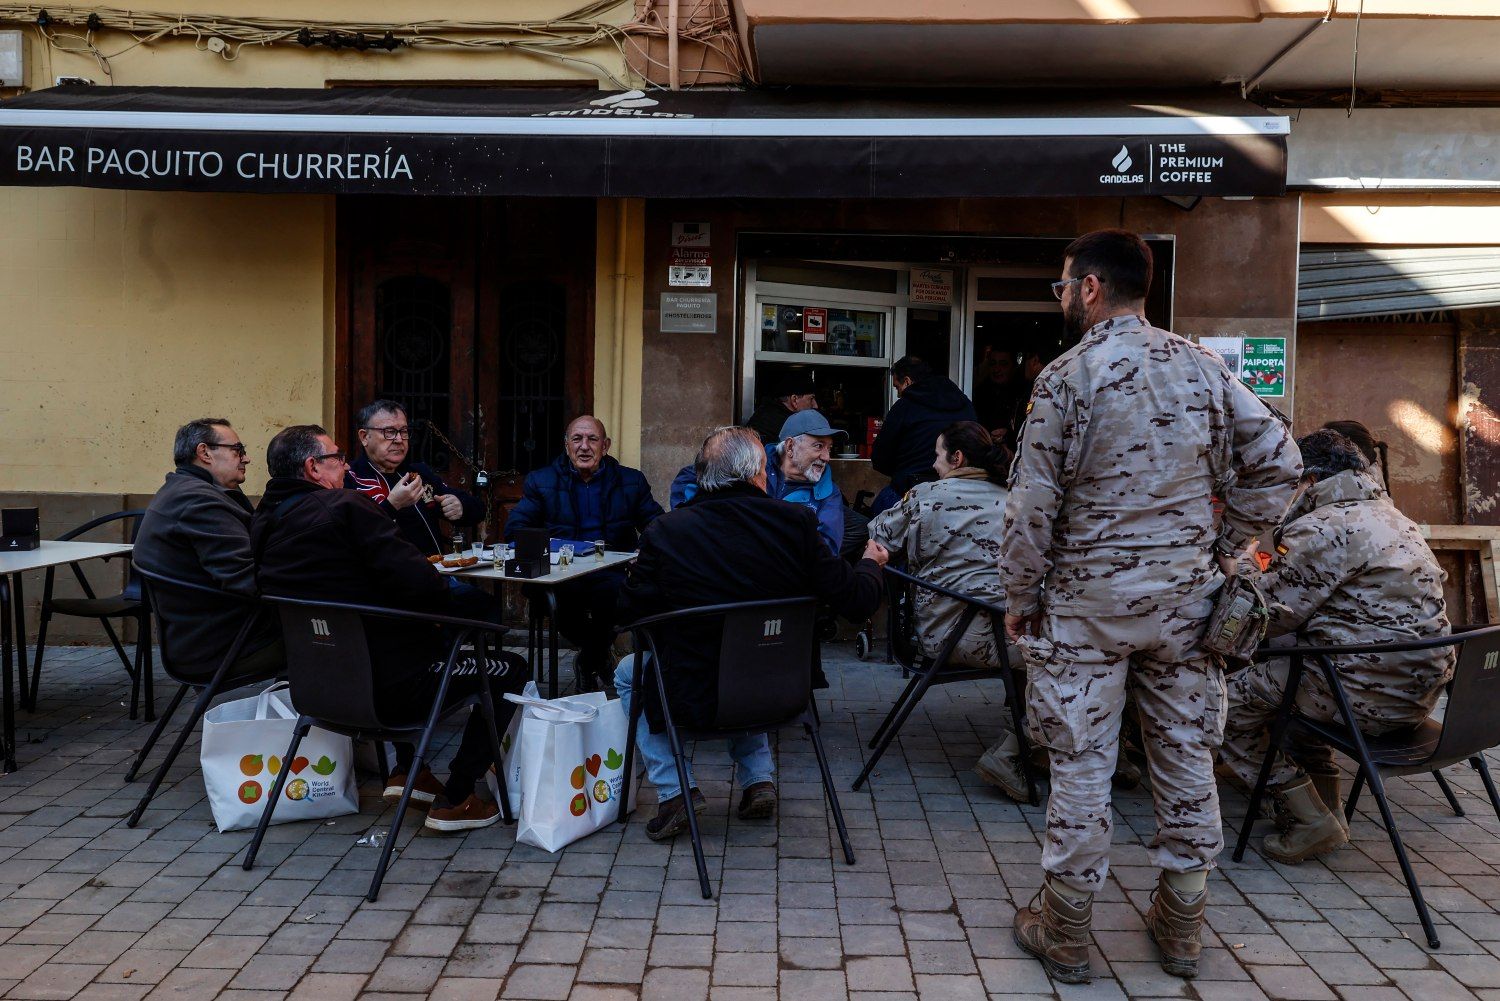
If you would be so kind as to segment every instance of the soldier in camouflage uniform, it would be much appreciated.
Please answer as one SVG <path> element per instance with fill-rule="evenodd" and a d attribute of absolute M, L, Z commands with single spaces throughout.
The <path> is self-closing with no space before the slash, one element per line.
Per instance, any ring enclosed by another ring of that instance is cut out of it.
<path fill-rule="evenodd" d="M 1416 525 L 1396 509 L 1355 444 L 1335 430 L 1323 429 L 1300 439 L 1306 487 L 1276 533 L 1273 561 L 1259 581 L 1271 615 L 1270 636 L 1294 634 L 1298 645 L 1338 645 L 1401 642 L 1449 634 L 1443 594 L 1444 574 Z M 1344 655 L 1331 658 L 1361 731 L 1376 735 L 1421 721 L 1429 715 L 1454 669 L 1455 649 L 1448 647 L 1387 654 Z M 1300 765 L 1278 753 L 1268 781 L 1280 831 L 1264 839 L 1263 855 L 1293 864 L 1336 848 L 1348 840 L 1339 815 L 1338 770 L 1327 745 L 1305 742 L 1299 749 Z M 1284 693 L 1289 663 L 1283 660 L 1259 663 L 1231 677 L 1221 766 L 1246 785 L 1253 785 L 1268 749 L 1269 728 Z M 1340 722 L 1336 702 L 1317 666 L 1308 661 L 1298 689 L 1297 704 L 1303 715 Z"/>
<path fill-rule="evenodd" d="M 978 422 L 964 421 L 945 428 L 935 443 L 934 469 L 941 478 L 912 487 L 898 504 L 880 514 L 870 522 L 870 538 L 906 555 L 908 573 L 997 605 L 1004 605 L 1004 591 L 996 563 L 1007 495 L 1005 487 L 1005 451 Z M 919 588 L 914 595 L 917 640 L 920 656 L 935 659 L 965 610 L 962 603 Z M 1012 798 L 1024 802 L 1028 796 L 1019 757 L 1019 743 L 1005 713 L 1001 717 L 1001 737 L 976 764 L 977 772 Z M 996 630 L 988 615 L 978 615 L 958 643 L 949 662 L 952 666 L 999 670 L 1002 663 L 996 649 Z M 1015 646 L 1007 651 L 1012 668 L 1023 666 Z"/>
<path fill-rule="evenodd" d="M 1015 939 L 1064 982 L 1086 981 L 1092 897 L 1106 879 L 1111 831 L 1110 782 L 1127 691 L 1137 701 L 1158 819 L 1150 857 L 1163 872 L 1147 924 L 1167 972 L 1191 978 L 1197 971 L 1207 875 L 1223 843 L 1212 755 L 1222 736 L 1225 689 L 1220 664 L 1199 645 L 1223 571 L 1249 540 L 1277 524 L 1302 471 L 1297 449 L 1282 423 L 1209 351 L 1148 323 L 1142 315 L 1151 273 L 1151 252 L 1136 235 L 1114 229 L 1082 236 L 1065 251 L 1064 281 L 1056 283 L 1067 329 L 1084 333 L 1081 341 L 1037 377 L 1012 474 L 999 564 L 1008 597 L 1007 631 L 1027 651 L 1029 726 L 1051 757 L 1051 784 L 1042 865 L 1047 877 L 1036 901 L 1016 914 Z M 1217 529 L 1211 499 L 1217 495 L 1225 505 Z"/>

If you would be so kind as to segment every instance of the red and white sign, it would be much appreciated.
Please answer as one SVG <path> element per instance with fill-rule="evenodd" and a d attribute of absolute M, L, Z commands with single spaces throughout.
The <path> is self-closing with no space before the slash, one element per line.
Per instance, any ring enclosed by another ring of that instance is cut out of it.
<path fill-rule="evenodd" d="M 802 320 L 803 324 L 802 340 L 807 343 L 825 343 L 827 339 L 827 328 L 828 309 L 821 307 L 804 307 Z"/>

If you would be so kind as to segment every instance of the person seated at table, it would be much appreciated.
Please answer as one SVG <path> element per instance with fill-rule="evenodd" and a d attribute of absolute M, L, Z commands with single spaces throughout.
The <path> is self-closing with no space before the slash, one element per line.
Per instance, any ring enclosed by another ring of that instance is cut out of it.
<path fill-rule="evenodd" d="M 324 429 L 313 424 L 286 427 L 273 438 L 266 453 L 270 478 L 251 525 L 251 542 L 259 563 L 259 584 L 266 594 L 367 605 L 464 617 L 440 572 L 398 530 L 394 521 L 361 492 L 343 489 L 346 458 Z M 437 693 L 447 648 L 443 629 L 406 620 L 366 618 L 365 626 L 374 673 L 377 710 L 384 715 L 405 720 L 425 714 Z M 480 779 L 494 763 L 482 713 L 470 714 L 445 785 L 424 765 L 415 780 L 411 802 L 428 809 L 426 827 L 444 833 L 491 826 L 501 814 Z M 496 708 L 497 726 L 502 733 L 515 707 L 503 695 L 521 692 L 527 673 L 523 659 L 503 651 L 489 658 L 481 674 L 470 659 L 455 672 L 448 689 L 453 696 L 476 692 L 481 682 L 488 685 Z M 388 801 L 400 796 L 415 758 L 412 744 L 397 742 L 397 765 L 384 790 Z"/>
<path fill-rule="evenodd" d="M 746 601 L 815 596 L 852 621 L 871 615 L 881 600 L 881 568 L 889 555 L 879 544 L 868 542 L 862 559 L 852 566 L 832 553 L 820 535 L 816 515 L 804 505 L 786 503 L 767 495 L 766 450 L 752 428 L 730 427 L 715 430 L 704 441 L 698 458 L 698 491 L 681 506 L 653 522 L 642 535 L 638 559 L 630 569 L 620 597 L 620 624 L 680 609 Z M 665 682 L 674 723 L 683 730 L 709 726 L 715 714 L 720 635 L 715 627 L 682 626 L 659 638 L 659 649 L 666 662 Z M 647 823 L 648 838 L 664 841 L 687 829 L 687 808 L 702 812 L 706 801 L 695 786 L 685 801 L 678 779 L 659 703 L 647 689 L 636 742 L 659 799 L 658 813 Z M 744 819 L 772 817 L 776 807 L 774 766 L 767 737 L 763 734 L 731 740 L 729 748 L 742 794 L 737 813 Z M 613 681 L 629 714 L 636 654 L 621 659 Z M 827 686 L 820 671 L 815 672 L 815 686 Z"/>
<path fill-rule="evenodd" d="M 828 466 L 835 439 L 848 433 L 831 427 L 821 413 L 813 409 L 794 413 L 783 422 L 777 442 L 767 446 L 767 491 L 772 497 L 811 508 L 817 517 L 819 533 L 834 554 L 842 556 L 851 563 L 857 562 L 869 537 L 867 519 L 848 508 Z M 672 484 L 670 502 L 674 510 L 697 492 L 697 470 L 691 465 L 683 467 Z"/>
<path fill-rule="evenodd" d="M 1367 461 L 1348 437 L 1322 428 L 1298 440 L 1304 467 L 1302 490 L 1273 539 L 1273 562 L 1257 579 L 1270 613 L 1269 636 L 1294 635 L 1297 645 L 1339 645 L 1402 642 L 1449 634 L 1443 591 L 1445 576 L 1415 523 L 1401 514 L 1367 471 Z M 1456 656 L 1452 647 L 1398 653 L 1331 656 L 1361 731 L 1374 736 L 1426 720 L 1452 674 Z M 1327 744 L 1303 744 L 1301 765 L 1278 753 L 1268 783 L 1280 831 L 1265 838 L 1263 855 L 1288 865 L 1331 851 L 1348 841 L 1339 816 L 1338 770 Z M 1269 733 L 1285 689 L 1290 662 L 1283 659 L 1257 663 L 1229 677 L 1225 738 L 1220 751 L 1220 768 L 1245 786 L 1253 786 L 1269 746 Z M 1295 701 L 1299 712 L 1312 718 L 1342 723 L 1334 698 L 1315 662 L 1307 661 Z M 1324 777 L 1321 792 L 1308 773 Z"/>
<path fill-rule="evenodd" d="M 777 394 L 757 409 L 745 425 L 756 431 L 764 444 L 771 445 L 780 441 L 780 430 L 789 416 L 809 409 L 818 410 L 818 403 L 811 373 L 805 370 L 796 370 L 782 377 Z"/>
<path fill-rule="evenodd" d="M 410 459 L 411 427 L 404 406 L 391 400 L 376 400 L 359 411 L 355 420 L 361 452 L 349 465 L 344 485 L 368 496 L 397 524 L 400 535 L 427 556 L 448 552 L 451 533 L 443 528 L 442 520 L 456 528 L 480 525 L 485 515 L 485 503 L 468 493 L 449 486 L 430 465 Z"/>
<path fill-rule="evenodd" d="M 511 543 L 520 529 L 546 529 L 553 538 L 587 543 L 601 541 L 612 551 L 634 551 L 640 532 L 662 513 L 643 472 L 623 465 L 608 454 L 612 443 L 602 422 L 590 415 L 578 416 L 567 426 L 563 453 L 552 464 L 527 474 L 521 499 L 507 515 L 504 538 Z M 574 672 L 581 690 L 598 690 L 609 678 L 617 593 L 625 580 L 623 570 L 600 570 L 555 588 L 558 631 L 579 647 Z M 525 590 L 531 600 L 539 600 L 539 589 L 529 584 Z"/>
<path fill-rule="evenodd" d="M 936 439 L 933 468 L 939 479 L 914 485 L 898 504 L 870 520 L 870 538 L 893 551 L 904 551 L 909 574 L 1004 608 L 1006 594 L 998 571 L 999 539 L 1007 497 L 1005 451 L 978 422 L 967 421 L 950 424 Z M 960 602 L 917 587 L 914 597 L 917 641 L 921 656 L 936 659 L 966 607 Z M 1029 798 L 1019 757 L 1019 742 L 1009 726 L 1009 713 L 1002 713 L 1002 736 L 975 764 L 976 773 L 1017 801 Z M 1001 663 L 996 646 L 996 633 L 986 615 L 979 615 L 956 645 L 949 662 L 950 666 L 999 670 Z M 1014 668 L 1023 666 L 1018 651 L 1011 647 L 1008 661 Z"/>
<path fill-rule="evenodd" d="M 249 462 L 243 442 L 227 419 L 209 417 L 190 421 L 177 430 L 173 450 L 174 469 L 150 501 L 139 528 L 132 555 L 133 562 L 148 570 L 247 599 L 259 596 L 249 535 L 252 507 L 241 489 Z M 161 586 L 155 597 L 162 613 L 163 644 L 168 645 L 183 670 L 213 673 L 228 651 L 249 607 L 238 603 L 213 604 L 192 593 Z M 231 674 L 250 675 L 271 671 L 285 662 L 279 626 L 268 616 L 244 642 Z"/>
<path fill-rule="evenodd" d="M 899 397 L 886 414 L 871 451 L 871 463 L 874 470 L 891 478 L 890 484 L 881 490 L 872 503 L 872 514 L 878 514 L 895 504 L 912 485 L 931 476 L 931 459 L 934 443 L 941 430 L 955 422 L 977 420 L 974 405 L 957 385 L 916 356 L 908 355 L 894 362 L 890 372 L 892 385 Z"/>

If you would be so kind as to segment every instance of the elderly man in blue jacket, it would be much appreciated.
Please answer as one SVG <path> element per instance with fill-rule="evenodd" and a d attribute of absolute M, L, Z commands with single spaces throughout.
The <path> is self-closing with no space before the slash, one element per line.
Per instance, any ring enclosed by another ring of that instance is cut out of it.
<path fill-rule="evenodd" d="M 553 538 L 590 542 L 603 540 L 609 550 L 630 551 L 636 549 L 640 531 L 664 511 L 652 496 L 648 481 L 639 470 L 623 466 L 608 454 L 611 443 L 603 423 L 589 414 L 574 418 L 565 432 L 564 453 L 549 465 L 527 474 L 522 498 L 510 512 L 505 524 L 505 539 L 512 542 L 518 529 L 546 528 Z M 616 598 L 624 580 L 624 571 L 597 571 L 556 589 L 558 630 L 580 648 L 574 670 L 581 688 L 602 686 L 613 674 L 608 658 L 613 638 Z"/>

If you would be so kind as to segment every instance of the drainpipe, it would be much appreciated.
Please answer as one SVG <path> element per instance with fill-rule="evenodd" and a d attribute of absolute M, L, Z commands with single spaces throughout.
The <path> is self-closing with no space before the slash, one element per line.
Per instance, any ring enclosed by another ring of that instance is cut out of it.
<path fill-rule="evenodd" d="M 613 346 L 614 382 L 613 403 L 615 412 L 612 416 L 616 435 L 623 433 L 625 410 L 625 385 L 627 322 L 626 311 L 627 307 L 628 203 L 627 198 L 617 198 L 616 204 L 613 305 L 614 342 Z"/>
<path fill-rule="evenodd" d="M 1277 64 L 1305 41 L 1315 32 L 1334 17 L 1336 13 L 1337 0 L 1330 0 L 1328 8 L 1323 18 L 1315 22 L 1280 51 L 1255 74 L 1241 84 L 1242 98 L 1247 96 Z"/>
<path fill-rule="evenodd" d="M 668 13 L 668 49 L 669 83 L 670 89 L 675 91 L 680 89 L 679 68 L 679 0 L 669 0 Z"/>

